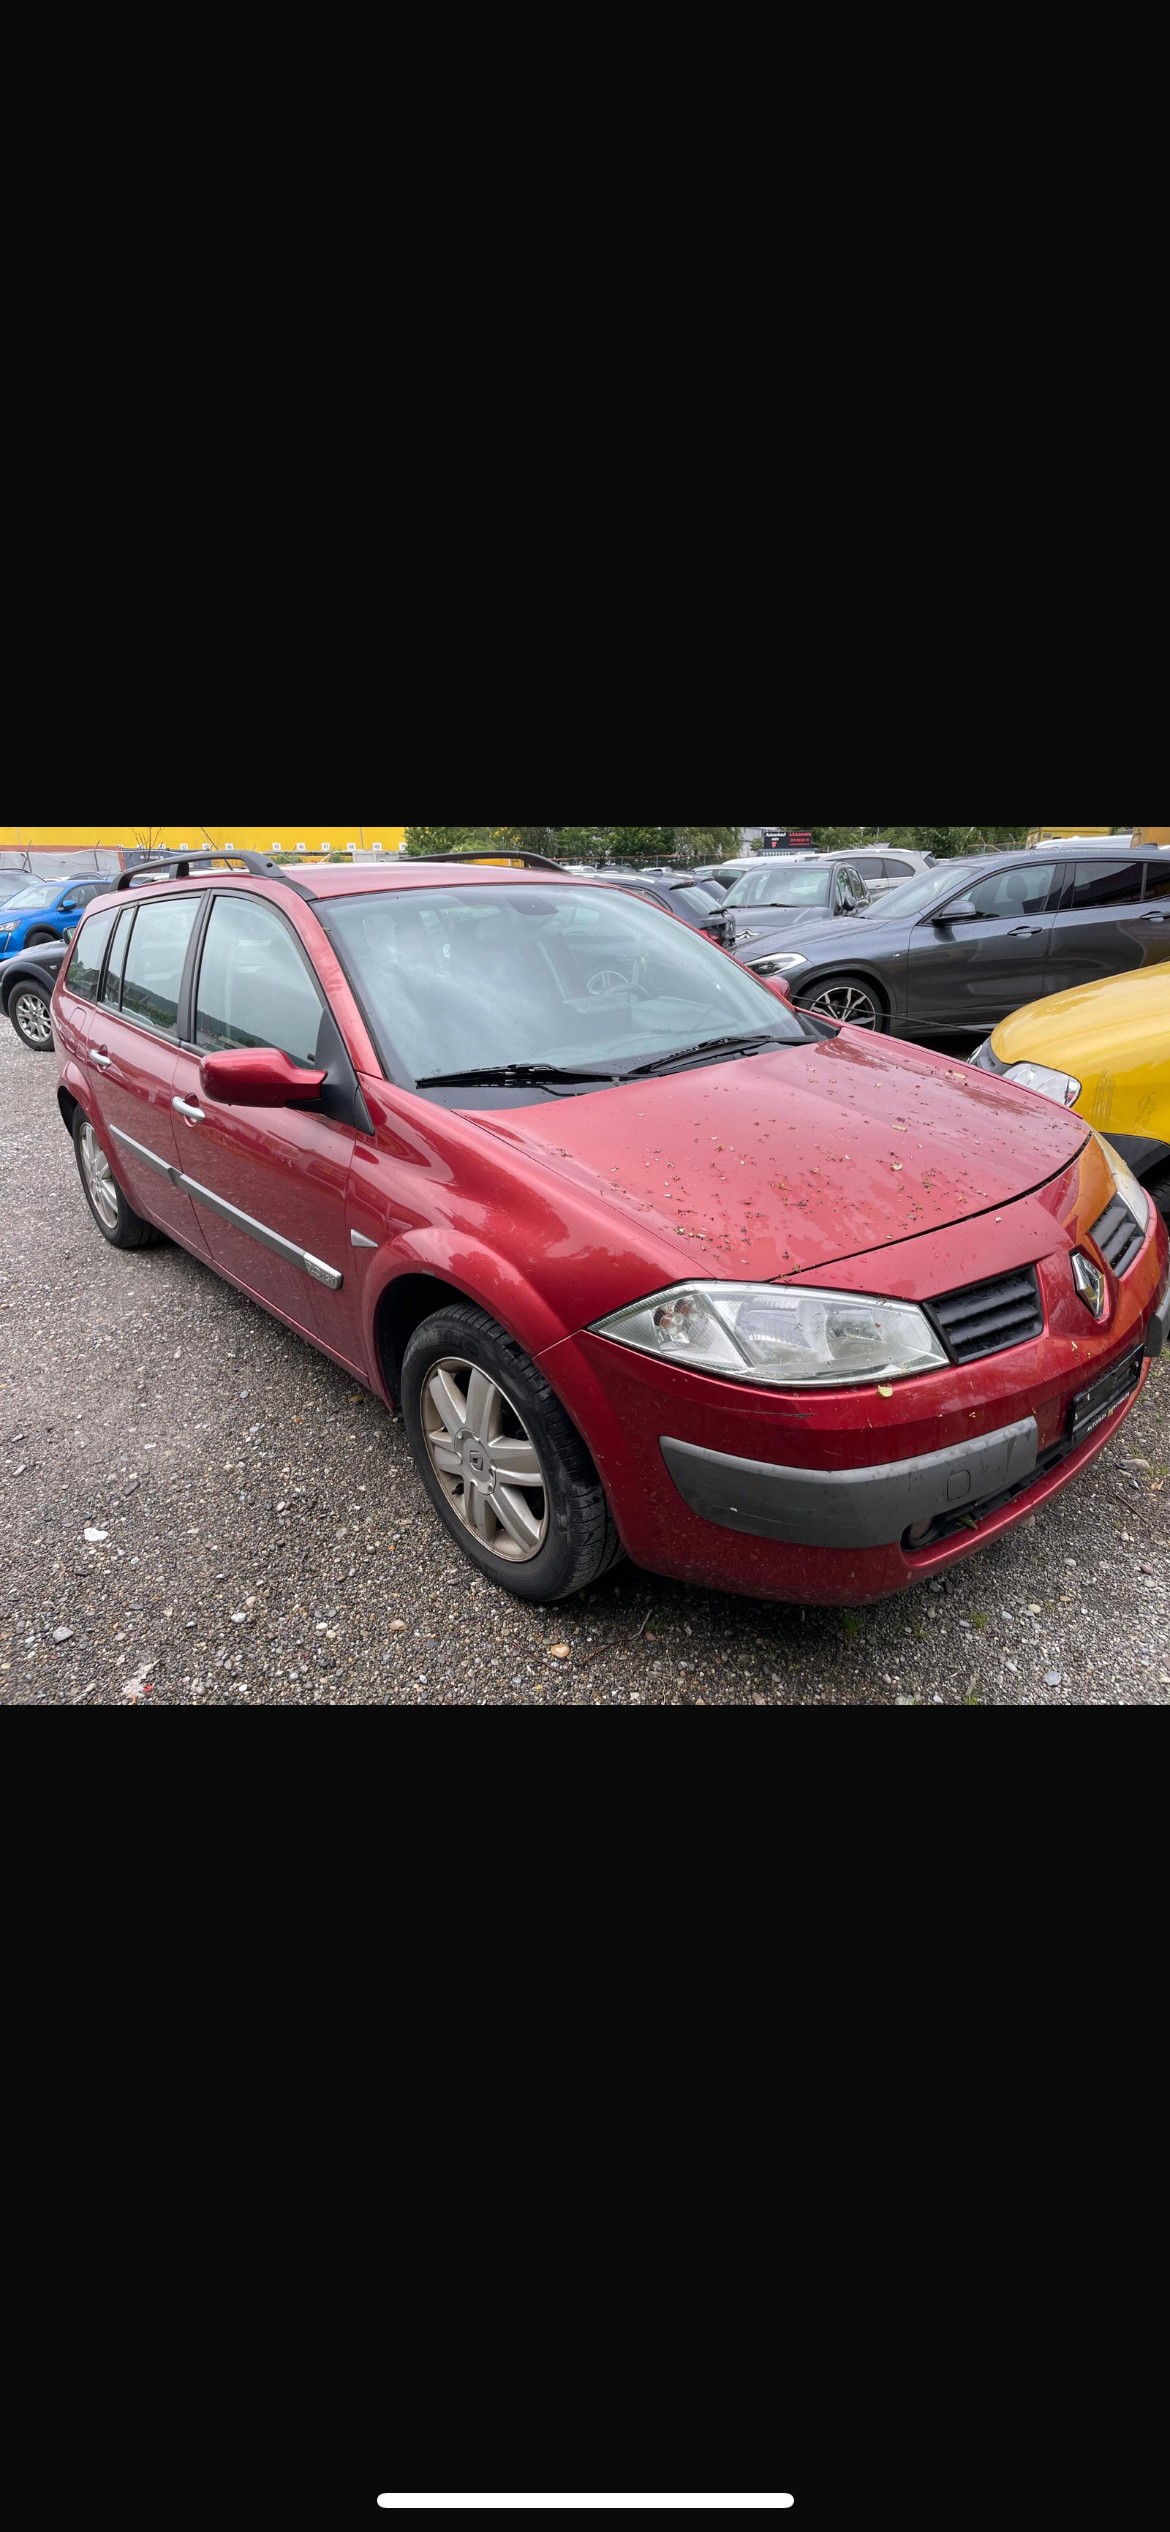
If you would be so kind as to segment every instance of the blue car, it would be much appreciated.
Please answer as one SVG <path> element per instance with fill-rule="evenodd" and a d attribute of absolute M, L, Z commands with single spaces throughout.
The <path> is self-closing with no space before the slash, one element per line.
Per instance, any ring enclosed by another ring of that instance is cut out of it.
<path fill-rule="evenodd" d="M 79 922 L 82 911 L 94 897 L 111 889 L 110 877 L 36 879 L 25 875 L 0 872 L 0 959 L 44 943 L 64 941 Z"/>

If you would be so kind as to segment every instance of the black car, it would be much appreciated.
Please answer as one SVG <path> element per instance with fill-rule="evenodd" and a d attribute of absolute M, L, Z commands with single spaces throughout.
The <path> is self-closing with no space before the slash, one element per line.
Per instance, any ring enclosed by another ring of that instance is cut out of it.
<path fill-rule="evenodd" d="M 785 975 L 796 1003 L 838 1020 L 911 1038 L 950 1034 L 980 1036 L 1021 1005 L 1108 976 L 1170 959 L 1170 851 L 1055 845 L 1016 853 L 946 861 L 880 900 L 848 925 L 829 919 L 812 928 L 784 919 L 742 951 L 743 961 L 760 975 Z"/>
<path fill-rule="evenodd" d="M 50 1017 L 50 1000 L 60 969 L 70 950 L 71 940 L 49 943 L 17 953 L 0 962 L 0 1011 L 7 1015 L 23 1045 L 31 1052 L 52 1052 L 53 1042 Z"/>

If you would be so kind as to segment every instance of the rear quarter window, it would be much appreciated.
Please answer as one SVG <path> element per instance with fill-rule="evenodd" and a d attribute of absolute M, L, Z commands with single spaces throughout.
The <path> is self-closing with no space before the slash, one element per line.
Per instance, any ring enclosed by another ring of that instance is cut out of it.
<path fill-rule="evenodd" d="M 67 988 L 82 999 L 95 1000 L 103 960 L 116 916 L 116 909 L 92 917 L 82 924 L 67 971 L 66 980 Z"/>

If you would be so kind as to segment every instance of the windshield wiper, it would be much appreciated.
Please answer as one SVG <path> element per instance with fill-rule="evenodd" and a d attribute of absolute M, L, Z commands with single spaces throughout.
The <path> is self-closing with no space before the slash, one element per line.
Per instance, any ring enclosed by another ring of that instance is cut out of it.
<path fill-rule="evenodd" d="M 414 1085 L 418 1089 L 449 1087 L 552 1085 L 558 1083 L 613 1082 L 624 1077 L 612 1071 L 565 1069 L 552 1065 L 516 1063 L 492 1067 L 481 1067 L 442 1075 L 419 1078 Z"/>
<path fill-rule="evenodd" d="M 766 1046 L 787 1044 L 791 1041 L 777 1037 L 773 1031 L 760 1032 L 748 1035 L 720 1038 L 663 1054 L 644 1064 L 623 1072 L 621 1078 L 626 1081 L 644 1077 L 672 1065 L 718 1053 L 751 1052 Z"/>

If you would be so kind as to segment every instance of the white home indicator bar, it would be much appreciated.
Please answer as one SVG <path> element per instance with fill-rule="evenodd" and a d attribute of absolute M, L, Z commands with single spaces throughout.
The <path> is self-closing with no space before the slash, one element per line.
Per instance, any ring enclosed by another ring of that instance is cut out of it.
<path fill-rule="evenodd" d="M 583 2494 L 542 2495 L 532 2494 L 463 2494 L 401 2495 L 383 2494 L 377 2500 L 383 2509 L 532 2509 L 553 2508 L 586 2509 L 682 2508 L 715 2510 L 736 2509 L 789 2509 L 796 2502 L 791 2494 L 754 2495 L 742 2494 L 717 2495 Z"/>

